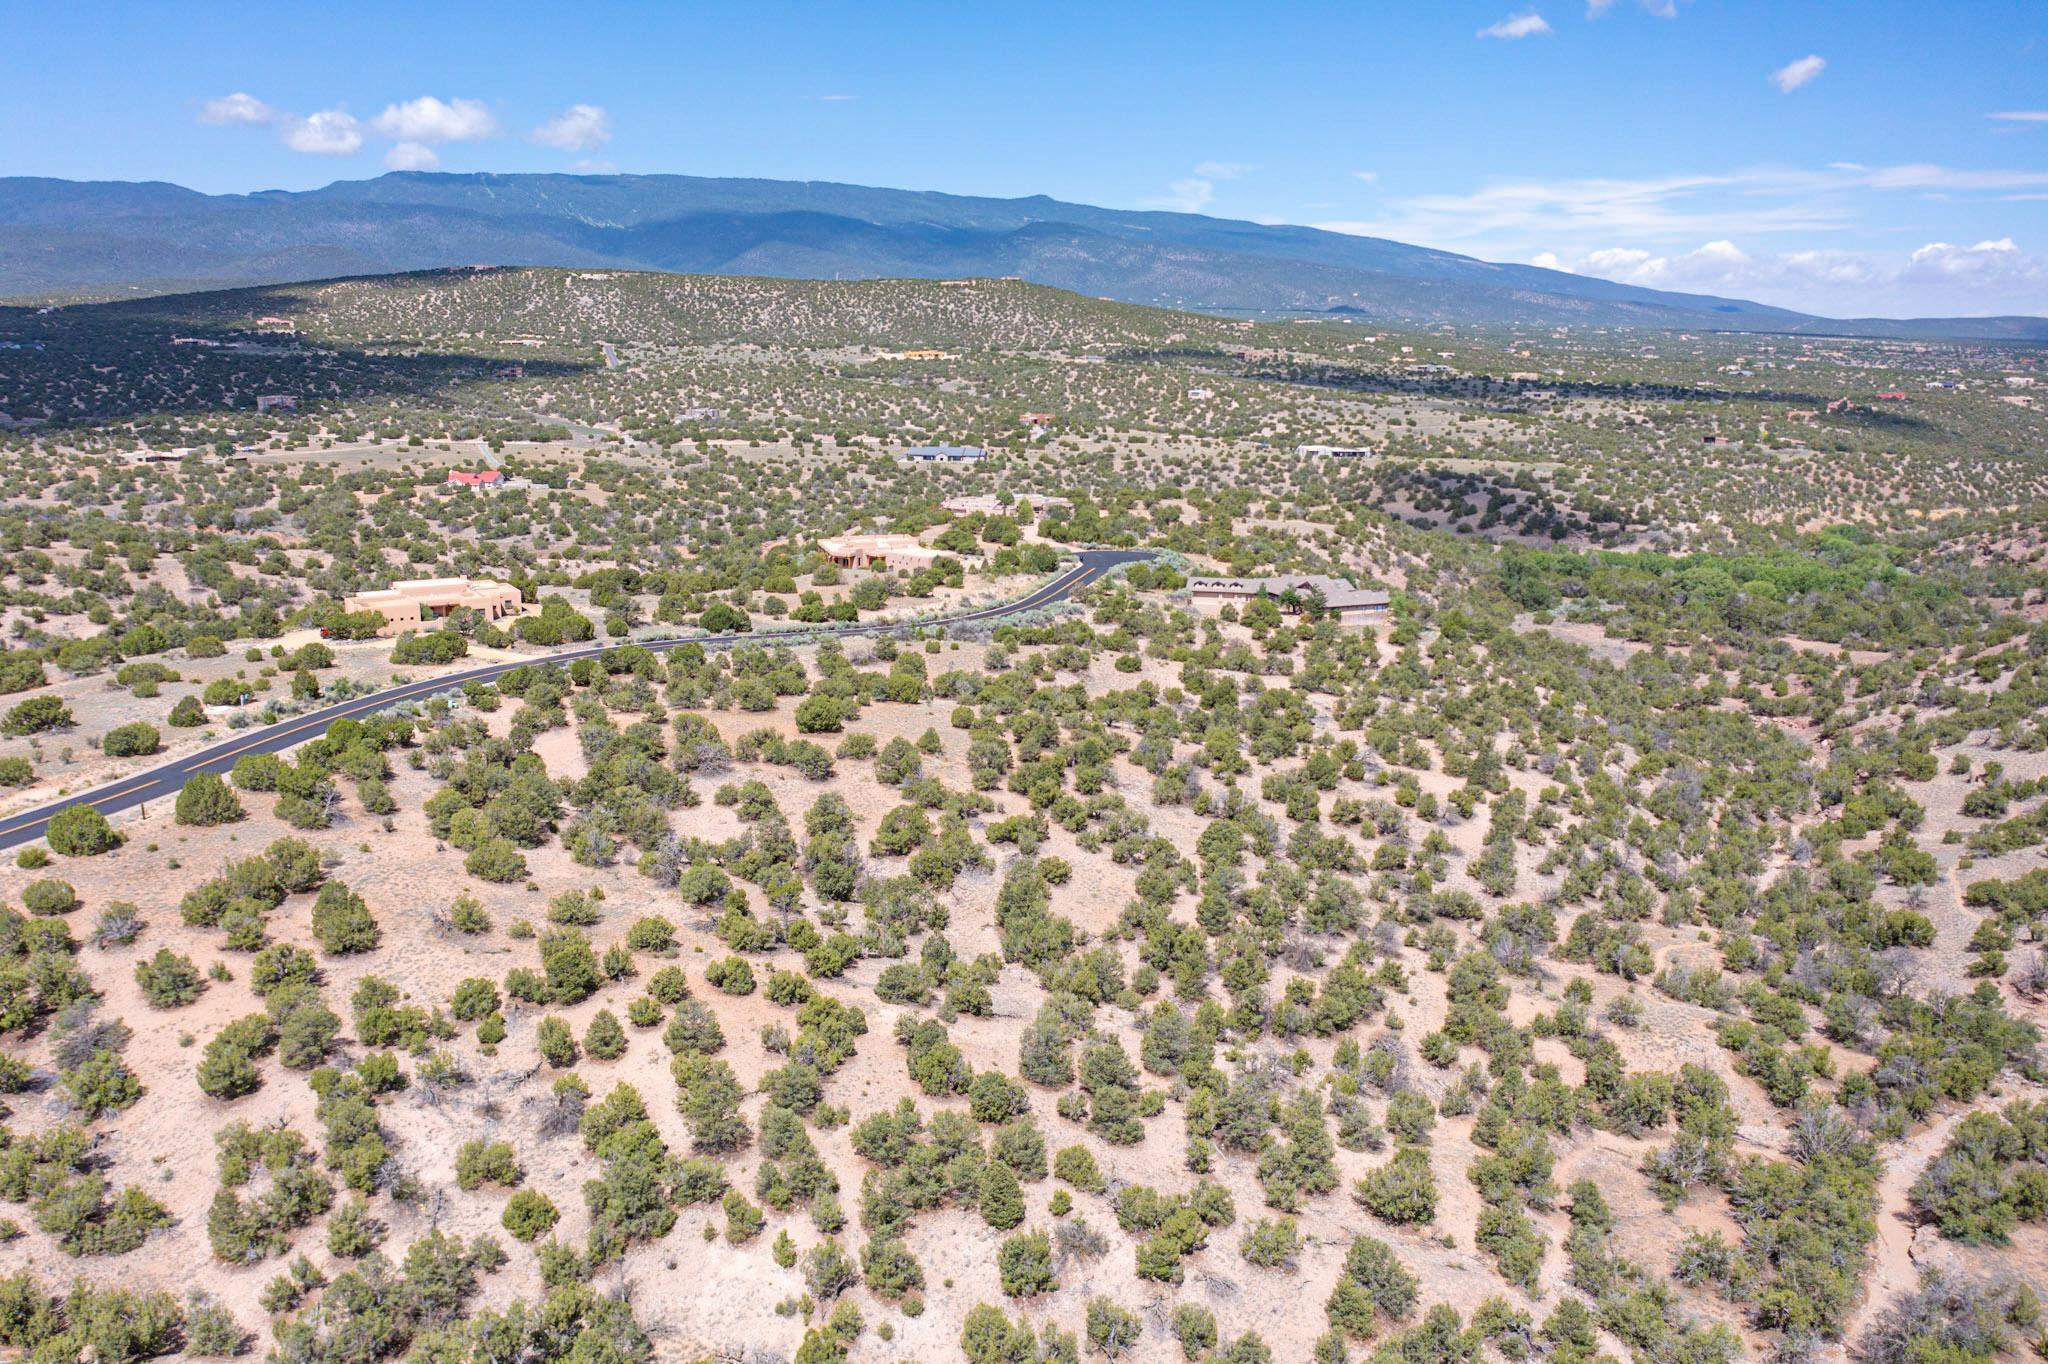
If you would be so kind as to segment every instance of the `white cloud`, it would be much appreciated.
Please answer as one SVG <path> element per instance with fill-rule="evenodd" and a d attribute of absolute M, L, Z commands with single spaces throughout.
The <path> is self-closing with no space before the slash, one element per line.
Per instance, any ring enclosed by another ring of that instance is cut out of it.
<path fill-rule="evenodd" d="M 1908 269 L 1925 275 L 1979 279 L 2012 277 L 2016 274 L 2039 274 L 2040 263 L 2023 255 L 2011 236 L 1998 239 L 1981 241 L 1970 247 L 1960 247 L 1944 242 L 1931 242 L 1915 250 L 1909 258 Z"/>
<path fill-rule="evenodd" d="M 1174 181 L 1170 184 L 1167 195 L 1142 201 L 1142 206 L 1146 208 L 1198 214 L 1214 200 L 1214 184 L 1209 180 L 1197 177 L 1191 177 Z"/>
<path fill-rule="evenodd" d="M 308 154 L 340 156 L 353 154 L 361 148 L 363 139 L 359 122 L 343 110 L 335 109 L 317 112 L 305 118 L 289 115 L 280 116 L 283 141 L 292 150 Z"/>
<path fill-rule="evenodd" d="M 1825 250 L 1804 250 L 1754 254 L 1725 239 L 1710 241 L 1691 250 L 1661 253 L 1633 247 L 1610 247 L 1589 251 L 1569 262 L 1553 253 L 1542 253 L 1531 263 L 1576 271 L 1626 284 L 1671 291 L 1732 296 L 1833 316 L 1961 315 L 2041 311 L 2048 306 L 2048 259 L 2026 253 L 2009 237 L 1963 246 L 1934 241 L 1904 256 Z"/>
<path fill-rule="evenodd" d="M 1551 27 L 1539 13 L 1532 10 L 1513 15 L 1478 30 L 1477 36 L 1489 38 L 1512 40 L 1552 33 Z"/>
<path fill-rule="evenodd" d="M 827 94 L 818 96 L 819 102 L 852 102 L 857 100 L 857 96 L 849 94 Z"/>
<path fill-rule="evenodd" d="M 1560 241 L 1633 236 L 1661 240 L 1842 227 L 1849 213 L 1826 194 L 1845 178 L 1797 171 L 1761 170 L 1713 174 L 1677 174 L 1655 178 L 1504 182 L 1467 193 L 1440 193 L 1397 199 L 1386 216 L 1377 220 L 1317 223 L 1321 228 L 1459 250 L 1491 249 L 1501 255 L 1519 254 Z"/>
<path fill-rule="evenodd" d="M 1900 190 L 1973 191 L 2021 190 L 2048 187 L 2048 171 L 1966 170 L 1925 163 L 1911 163 L 1869 171 L 1866 179 L 1872 188 Z"/>
<path fill-rule="evenodd" d="M 612 133 L 609 116 L 605 108 L 579 102 L 532 130 L 531 139 L 536 143 L 566 151 L 591 152 L 601 147 L 611 139 Z"/>
<path fill-rule="evenodd" d="M 1533 266 L 1540 268 L 1559 271 L 1570 272 L 1570 267 L 1566 264 L 1553 252 L 1545 251 L 1536 254 L 1529 263 Z"/>
<path fill-rule="evenodd" d="M 1210 180 L 1232 180 L 1240 178 L 1253 172 L 1257 167 L 1248 163 L 1212 160 L 1197 163 L 1194 168 L 1195 175 Z"/>
<path fill-rule="evenodd" d="M 264 102 L 245 92 L 235 92 L 223 97 L 208 100 L 202 107 L 197 119 L 202 123 L 218 125 L 262 125 L 270 123 L 276 116 L 276 111 Z"/>
<path fill-rule="evenodd" d="M 1819 76 L 1825 69 L 1827 64 L 1824 58 L 1811 54 L 1791 62 L 1771 73 L 1771 79 L 1783 93 L 1790 93 L 1806 85 Z"/>
<path fill-rule="evenodd" d="M 402 142 L 430 145 L 441 143 L 478 141 L 495 135 L 499 130 L 497 120 L 485 104 L 477 100 L 457 98 L 447 102 L 430 95 L 388 106 L 373 122 L 378 133 Z"/>
<path fill-rule="evenodd" d="M 2048 110 L 2016 110 L 1990 113 L 1986 116 L 1993 120 L 2025 124 L 2048 123 Z"/>
<path fill-rule="evenodd" d="M 385 165 L 392 170 L 405 171 L 420 171 L 433 169 L 439 165 L 439 157 L 432 147 L 418 142 L 402 141 L 395 144 L 385 155 Z"/>
<path fill-rule="evenodd" d="M 1656 17 L 1674 20 L 1677 16 L 1677 0 L 1639 0 L 1640 8 Z M 1587 19 L 1596 19 L 1602 17 L 1614 7 L 1615 0 L 1588 0 Z"/>
<path fill-rule="evenodd" d="M 1354 170 L 1351 174 L 1354 178 L 1368 185 L 1376 184 L 1379 179 L 1379 172 L 1369 170 Z"/>

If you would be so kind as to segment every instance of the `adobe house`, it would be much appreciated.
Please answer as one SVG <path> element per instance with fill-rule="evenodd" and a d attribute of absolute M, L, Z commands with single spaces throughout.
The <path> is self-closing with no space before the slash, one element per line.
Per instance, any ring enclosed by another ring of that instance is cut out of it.
<path fill-rule="evenodd" d="M 924 545 L 915 536 L 899 533 L 857 534 L 822 538 L 817 542 L 821 552 L 841 567 L 859 569 L 880 564 L 891 569 L 916 570 L 929 567 L 941 552 Z"/>
<path fill-rule="evenodd" d="M 385 619 L 378 631 L 379 637 L 390 637 L 408 630 L 418 630 L 459 610 L 475 610 L 487 620 L 494 622 L 518 616 L 523 606 L 517 588 L 490 580 L 451 578 L 396 581 L 391 588 L 348 596 L 342 605 L 348 613 L 376 612 Z"/>

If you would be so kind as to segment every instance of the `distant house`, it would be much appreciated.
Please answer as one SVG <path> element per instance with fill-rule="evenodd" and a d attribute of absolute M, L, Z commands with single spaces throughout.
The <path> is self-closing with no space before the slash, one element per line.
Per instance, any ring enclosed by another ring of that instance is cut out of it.
<path fill-rule="evenodd" d="M 898 358 L 906 360 L 942 360 L 954 358 L 950 353 L 935 349 L 915 349 L 900 352 Z"/>
<path fill-rule="evenodd" d="M 1055 414 L 1047 412 L 1028 412 L 1021 415 L 1020 421 L 1023 425 L 1035 428 L 1043 427 L 1052 423 L 1056 418 Z"/>
<path fill-rule="evenodd" d="M 471 470 L 456 469 L 448 472 L 444 486 L 478 489 L 489 489 L 504 484 L 505 478 L 503 472 L 497 469 Z"/>
<path fill-rule="evenodd" d="M 1902 391 L 1893 390 L 1880 392 L 1874 395 L 1876 399 L 1887 401 L 1904 401 L 1908 395 Z"/>
<path fill-rule="evenodd" d="M 390 588 L 348 596 L 342 605 L 349 614 L 375 612 L 385 619 L 377 634 L 385 638 L 444 618 L 459 610 L 475 610 L 491 622 L 518 616 L 522 605 L 518 589 L 490 580 L 459 578 L 398 581 Z"/>
<path fill-rule="evenodd" d="M 725 409 L 711 406 L 693 406 L 682 410 L 677 419 L 681 422 L 713 422 L 723 420 L 725 416 Z"/>
<path fill-rule="evenodd" d="M 1304 458 L 1317 458 L 1373 460 L 1378 459 L 1378 452 L 1370 447 L 1338 446 L 1323 444 L 1303 444 L 1296 447 L 1296 456 Z"/>
<path fill-rule="evenodd" d="M 300 409 L 296 395 L 284 394 L 259 395 L 256 400 L 256 411 L 260 414 L 275 412 L 296 413 Z"/>
<path fill-rule="evenodd" d="M 1702 437 L 1702 444 L 1712 446 L 1734 445 L 1734 438 L 1716 434 Z"/>
<path fill-rule="evenodd" d="M 1305 603 L 1320 601 L 1321 609 L 1343 621 L 1372 618 L 1386 614 L 1392 602 L 1389 593 L 1374 589 L 1361 589 L 1344 580 L 1325 575 L 1296 574 L 1251 578 L 1192 578 L 1189 585 L 1196 600 L 1248 600 L 1264 596 L 1282 604 L 1283 610 L 1300 611 Z"/>
<path fill-rule="evenodd" d="M 523 363 L 507 363 L 495 367 L 492 372 L 493 377 L 501 379 L 523 379 L 526 375 L 526 370 Z"/>
<path fill-rule="evenodd" d="M 940 551 L 924 545 L 915 536 L 899 533 L 855 534 L 821 538 L 818 542 L 819 550 L 840 567 L 860 569 L 880 564 L 888 568 L 916 570 L 928 567 L 940 556 Z"/>
<path fill-rule="evenodd" d="M 899 462 L 908 463 L 966 463 L 977 462 L 987 458 L 987 450 L 978 446 L 939 444 L 914 447 L 906 451 Z"/>
<path fill-rule="evenodd" d="M 1187 390 L 1187 397 L 1192 400 L 1204 400 L 1213 397 L 1213 390 L 1207 387 L 1193 387 Z"/>

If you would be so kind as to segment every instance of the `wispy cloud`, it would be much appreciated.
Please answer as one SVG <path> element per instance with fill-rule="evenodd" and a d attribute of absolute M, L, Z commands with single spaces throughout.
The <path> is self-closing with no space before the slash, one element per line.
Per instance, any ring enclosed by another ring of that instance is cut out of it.
<path fill-rule="evenodd" d="M 1641 9 L 1653 16 L 1666 19 L 1676 19 L 1678 10 L 1677 0 L 1638 0 Z M 1601 18 L 1615 6 L 1615 0 L 1588 0 L 1587 19 Z"/>
<path fill-rule="evenodd" d="M 1466 193 L 1438 193 L 1394 199 L 1382 219 L 1317 224 L 1330 229 L 1459 249 L 1473 249 L 1497 242 L 1512 245 L 1628 235 L 1667 241 L 1689 237 L 1832 228 L 1846 222 L 1847 209 L 1825 201 L 1820 192 L 1844 178 L 1808 172 L 1762 170 L 1711 174 L 1680 174 L 1640 179 L 1581 179 L 1503 182 Z"/>
<path fill-rule="evenodd" d="M 1863 181 L 1872 188 L 1892 190 L 1921 190 L 1990 192 L 2048 187 L 2048 171 L 1996 169 L 1960 169 L 1928 163 L 1909 163 L 1890 167 L 1870 169 L 1863 172 Z"/>
<path fill-rule="evenodd" d="M 1376 184 L 1379 179 L 1379 172 L 1370 170 L 1355 170 L 1350 173 L 1352 177 L 1368 185 Z"/>
<path fill-rule="evenodd" d="M 1197 176 L 1171 181 L 1166 195 L 1141 201 L 1141 207 L 1187 213 L 1199 213 L 1214 200 L 1214 184 L 1209 180 Z"/>
<path fill-rule="evenodd" d="M 1642 249 L 1686 242 L 1751 239 L 1797 233 L 1841 233 L 1855 229 L 1868 212 L 1870 195 L 1936 195 L 2009 201 L 2031 194 L 2048 194 L 2048 169 L 1967 169 L 1922 162 L 1876 167 L 1839 161 L 1823 168 L 1769 167 L 1651 177 L 1505 181 L 1466 192 L 1442 192 L 1387 199 L 1374 217 L 1317 222 L 1327 230 L 1381 237 L 1501 259 L 1524 259 L 1543 250 L 1574 258 L 1621 241 Z"/>
<path fill-rule="evenodd" d="M 2014 110 L 1989 113 L 1986 117 L 1992 120 L 2015 124 L 2041 124 L 2048 123 L 2048 110 Z"/>
<path fill-rule="evenodd" d="M 276 117 L 277 111 L 261 100 L 245 92 L 236 92 L 226 96 L 206 101 L 198 115 L 198 122 L 216 125 L 267 125 Z"/>
<path fill-rule="evenodd" d="M 856 101 L 858 96 L 850 94 L 827 94 L 816 97 L 821 102 L 835 103 Z"/>
<path fill-rule="evenodd" d="M 535 143 L 566 151 L 590 153 L 605 145 L 612 137 L 610 118 L 607 110 L 592 104 L 578 103 L 533 129 L 530 137 Z"/>
<path fill-rule="evenodd" d="M 1551 26 L 1534 9 L 1513 15 L 1478 30 L 1476 35 L 1483 38 L 1515 40 L 1552 33 Z"/>
<path fill-rule="evenodd" d="M 420 142 L 397 142 L 386 154 L 384 161 L 389 169 L 400 171 L 421 171 L 433 169 L 439 165 L 439 156 L 432 147 Z"/>
<path fill-rule="evenodd" d="M 1662 253 L 1638 248 L 1605 248 L 1565 261 L 1553 253 L 1540 253 L 1531 263 L 1648 288 L 1735 296 L 1838 315 L 1880 312 L 1890 315 L 2037 310 L 2048 303 L 2048 259 L 2024 251 L 2007 236 L 1963 246 L 1935 240 L 1907 254 L 1811 250 L 1753 253 L 1724 238 L 1688 250 Z"/>
<path fill-rule="evenodd" d="M 1791 62 L 1771 73 L 1771 79 L 1783 93 L 1790 93 L 1808 84 L 1822 74 L 1827 65 L 1825 58 L 1810 54 Z"/>
<path fill-rule="evenodd" d="M 1248 163 L 1228 161 L 1209 160 L 1197 163 L 1193 169 L 1197 176 L 1211 180 L 1233 180 L 1241 178 L 1257 170 L 1256 166 Z"/>

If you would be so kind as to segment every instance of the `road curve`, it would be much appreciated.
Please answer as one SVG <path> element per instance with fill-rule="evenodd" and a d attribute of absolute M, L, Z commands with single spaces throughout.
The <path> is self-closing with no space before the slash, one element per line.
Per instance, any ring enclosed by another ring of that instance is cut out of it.
<path fill-rule="evenodd" d="M 638 641 L 617 641 L 485 666 L 392 687 L 242 733 L 144 772 L 0 820 L 0 850 L 43 837 L 52 816 L 73 804 L 90 804 L 110 816 L 153 800 L 173 800 L 190 777 L 203 773 L 225 774 L 243 755 L 280 752 L 320 736 L 338 719 L 363 717 L 404 701 L 422 699 L 474 681 L 488 682 L 518 667 L 569 663 L 582 658 L 594 658 L 631 642 L 661 653 L 692 642 L 714 650 L 741 644 L 805 643 L 821 639 L 990 621 L 1057 604 L 1117 567 L 1153 558 L 1151 552 L 1134 550 L 1080 550 L 1078 565 L 1017 601 L 905 625 L 861 623 L 803 629 Z"/>

